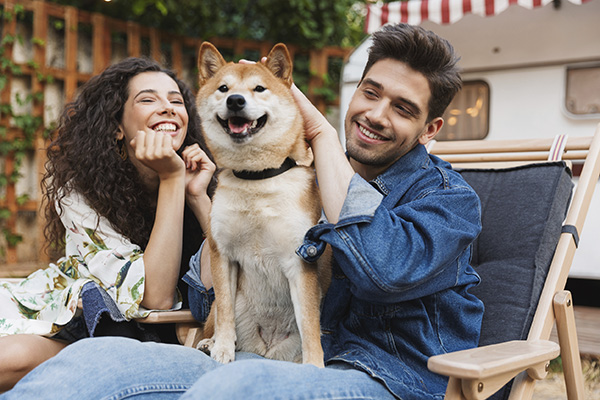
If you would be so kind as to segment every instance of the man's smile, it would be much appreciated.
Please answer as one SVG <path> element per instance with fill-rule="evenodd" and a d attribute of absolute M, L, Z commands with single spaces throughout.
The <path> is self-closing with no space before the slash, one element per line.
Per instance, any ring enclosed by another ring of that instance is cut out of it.
<path fill-rule="evenodd" d="M 377 141 L 389 141 L 389 139 L 376 133 L 358 122 L 355 121 L 356 125 L 357 125 L 358 131 L 361 135 L 369 139 Z"/>

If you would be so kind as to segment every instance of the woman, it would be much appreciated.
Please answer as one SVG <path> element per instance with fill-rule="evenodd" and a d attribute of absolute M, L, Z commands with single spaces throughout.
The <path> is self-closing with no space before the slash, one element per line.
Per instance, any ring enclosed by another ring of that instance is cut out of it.
<path fill-rule="evenodd" d="M 200 128 L 192 94 L 174 74 L 145 59 L 130 58 L 109 67 L 84 85 L 78 98 L 66 107 L 60 119 L 56 137 L 48 149 L 47 171 L 42 181 L 47 222 L 46 237 L 52 243 L 64 244 L 67 255 L 46 269 L 36 271 L 19 285 L 0 282 L 0 391 L 7 390 L 31 369 L 54 355 L 72 341 L 93 334 L 98 317 L 92 323 L 86 318 L 88 332 L 80 328 L 83 318 L 77 315 L 80 295 L 89 287 L 101 288 L 100 307 L 95 300 L 83 303 L 83 315 L 88 307 L 105 310 L 114 304 L 124 320 L 147 315 L 148 310 L 177 308 L 181 303 L 177 285 L 183 260 L 186 265 L 189 255 L 183 257 L 184 209 L 186 204 L 195 216 L 196 232 L 207 227 L 210 201 L 207 191 L 216 167 L 201 147 Z M 194 233 L 194 223 L 185 236 L 196 240 L 187 247 L 197 249 L 200 240 Z"/>

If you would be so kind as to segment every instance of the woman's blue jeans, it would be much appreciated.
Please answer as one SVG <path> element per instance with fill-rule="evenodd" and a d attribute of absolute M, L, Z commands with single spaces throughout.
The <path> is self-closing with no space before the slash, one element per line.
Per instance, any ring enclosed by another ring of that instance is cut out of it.
<path fill-rule="evenodd" d="M 177 345 L 170 345 L 113 337 L 101 337 L 81 340 L 68 346 L 56 356 L 37 367 L 17 384 L 14 389 L 0 396 L 0 400 L 19 399 L 167 399 L 256 399 L 261 400 L 286 399 L 394 399 L 383 384 L 363 372 L 341 363 L 322 368 L 313 366 L 270 360 L 248 353 L 237 353 L 235 362 L 225 365 L 220 364 L 198 350 Z"/>

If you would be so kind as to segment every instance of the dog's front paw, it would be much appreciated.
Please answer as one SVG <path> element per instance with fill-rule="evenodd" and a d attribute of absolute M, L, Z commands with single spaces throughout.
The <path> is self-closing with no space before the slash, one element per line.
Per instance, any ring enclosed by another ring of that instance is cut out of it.
<path fill-rule="evenodd" d="M 218 342 L 214 342 L 212 348 L 210 352 L 211 357 L 215 360 L 221 363 L 226 364 L 234 361 L 235 357 L 235 344 L 229 345 L 223 344 Z"/>
<path fill-rule="evenodd" d="M 210 355 L 215 342 L 213 338 L 207 338 L 202 340 L 197 344 L 196 348 L 201 351 L 208 355 Z"/>

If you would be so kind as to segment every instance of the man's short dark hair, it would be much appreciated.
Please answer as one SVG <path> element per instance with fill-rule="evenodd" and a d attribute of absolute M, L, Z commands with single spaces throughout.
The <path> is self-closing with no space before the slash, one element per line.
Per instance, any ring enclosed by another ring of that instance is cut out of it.
<path fill-rule="evenodd" d="M 373 34 L 373 42 L 369 49 L 368 61 L 363 73 L 362 80 L 373 65 L 378 61 L 386 59 L 394 59 L 405 63 L 413 69 L 423 74 L 429 83 L 431 93 L 429 104 L 428 122 L 443 115 L 444 111 L 462 86 L 462 82 L 457 64 L 458 59 L 451 44 L 434 33 L 417 26 L 413 26 L 406 24 L 398 24 L 394 25 L 387 25 Z"/>

